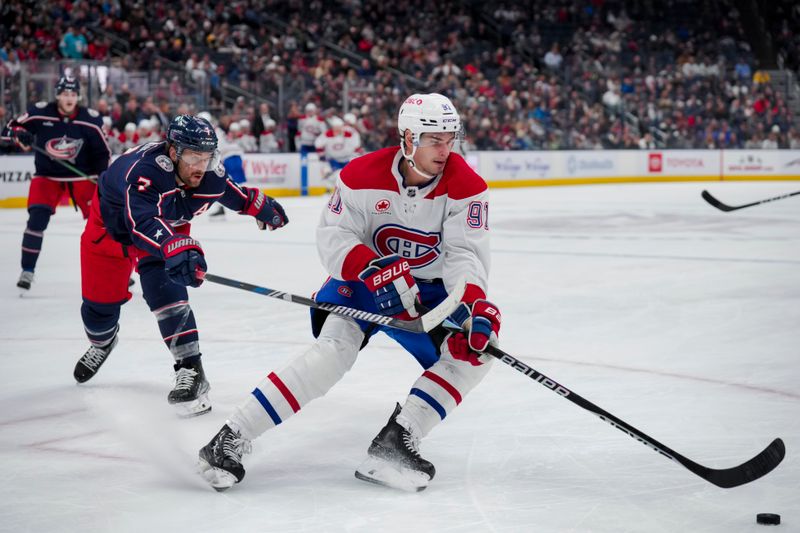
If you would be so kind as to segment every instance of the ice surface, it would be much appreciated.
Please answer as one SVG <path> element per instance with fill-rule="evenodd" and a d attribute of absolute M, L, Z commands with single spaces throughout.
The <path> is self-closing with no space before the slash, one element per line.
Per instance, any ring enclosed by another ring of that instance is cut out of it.
<path fill-rule="evenodd" d="M 455 412 L 422 443 L 422 454 L 437 466 L 437 476 L 426 491 L 411 495 L 358 482 L 353 475 L 371 440 L 421 371 L 413 360 L 384 336 L 371 342 L 349 374 L 325 397 L 256 442 L 244 482 L 218 495 L 193 472 L 197 451 L 260 379 L 311 343 L 307 308 L 208 283 L 190 292 L 199 327 L 214 411 L 189 421 L 176 419 L 166 402 L 172 362 L 137 286 L 133 300 L 123 307 L 120 344 L 93 381 L 78 387 L 71 378 L 74 364 L 87 347 L 80 320 L 79 253 L 80 216 L 63 206 L 50 223 L 30 297 L 18 298 L 19 248 L 26 217 L 24 210 L 0 210 L 0 423 L 0 531 L 206 532 L 259 531 L 722 532 L 763 531 L 754 521 L 758 511 L 782 514 L 781 531 L 800 531 L 800 197 L 727 213 L 714 210 L 699 197 L 703 187 L 728 204 L 745 203 L 796 190 L 796 182 L 620 185 L 493 190 L 491 209 L 493 264 L 490 295 L 503 311 L 502 348 L 694 461 L 719 469 L 744 462 L 778 436 L 786 442 L 787 458 L 770 476 L 730 491 L 714 487 L 500 362 Z M 198 219 L 192 231 L 202 244 L 212 273 L 309 296 L 325 278 L 314 248 L 314 229 L 325 198 L 285 198 L 291 225 L 277 232 L 259 232 L 251 219 L 229 213 L 224 223 Z"/>

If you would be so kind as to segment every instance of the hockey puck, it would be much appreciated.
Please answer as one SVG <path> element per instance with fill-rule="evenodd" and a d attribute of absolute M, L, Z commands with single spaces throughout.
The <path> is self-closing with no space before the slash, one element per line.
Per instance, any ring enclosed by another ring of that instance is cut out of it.
<path fill-rule="evenodd" d="M 776 514 L 768 513 L 759 513 L 756 520 L 758 524 L 767 525 L 779 525 L 781 521 L 780 519 L 780 515 Z"/>

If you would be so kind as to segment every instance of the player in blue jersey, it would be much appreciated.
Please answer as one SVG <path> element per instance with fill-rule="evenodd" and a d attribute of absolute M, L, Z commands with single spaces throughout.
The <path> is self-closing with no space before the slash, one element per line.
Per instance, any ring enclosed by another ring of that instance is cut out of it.
<path fill-rule="evenodd" d="M 176 406 L 181 416 L 199 415 L 211 409 L 207 394 L 209 387 L 202 366 L 196 322 L 188 301 L 187 286 L 199 287 L 207 267 L 202 248 L 189 234 L 191 219 L 207 211 L 216 201 L 239 213 L 254 216 L 260 229 L 277 229 L 289 222 L 281 205 L 258 189 L 239 186 L 231 180 L 218 160 L 217 137 L 211 124 L 204 119 L 180 114 L 169 125 L 166 141 L 150 143 L 133 148 L 118 158 L 100 178 L 88 221 L 81 240 L 82 297 L 81 315 L 91 346 L 76 364 L 73 377 L 82 383 L 93 377 L 118 342 L 120 306 L 130 299 L 128 279 L 134 267 L 139 274 L 144 298 L 156 318 L 164 342 L 174 357 L 175 381 L 167 400 Z"/>
<path fill-rule="evenodd" d="M 22 295 L 30 290 L 38 258 L 41 250 L 44 232 L 62 196 L 68 194 L 86 219 L 89 213 L 89 203 L 95 191 L 97 176 L 109 166 L 110 152 L 102 126 L 102 118 L 97 111 L 78 105 L 80 89 L 79 81 L 74 77 L 62 76 L 57 83 L 55 101 L 48 103 L 43 101 L 31 105 L 24 114 L 10 122 L 0 136 L 4 140 L 12 140 L 27 151 L 33 145 L 40 149 L 35 152 L 35 172 L 30 185 L 27 206 L 29 216 L 22 241 L 21 267 L 22 271 L 17 283 Z"/>

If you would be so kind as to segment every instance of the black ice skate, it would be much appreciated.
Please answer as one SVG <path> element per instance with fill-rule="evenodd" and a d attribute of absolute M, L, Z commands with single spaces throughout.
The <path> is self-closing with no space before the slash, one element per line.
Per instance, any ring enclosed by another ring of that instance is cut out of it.
<path fill-rule="evenodd" d="M 113 339 L 105 347 L 100 347 L 92 345 L 80 359 L 77 363 L 74 369 L 74 378 L 79 383 L 84 383 L 93 377 L 98 371 L 100 367 L 105 361 L 118 342 L 118 337 L 116 334 Z"/>
<path fill-rule="evenodd" d="M 30 290 L 33 280 L 35 274 L 31 271 L 22 271 L 16 285 L 20 290 L 20 296 L 27 294 Z"/>
<path fill-rule="evenodd" d="M 355 477 L 361 480 L 406 491 L 414 492 L 425 490 L 429 481 L 435 476 L 435 469 L 434 465 L 420 456 L 418 448 L 420 440 L 395 421 L 401 410 L 398 403 L 388 423 L 373 440 L 368 450 L 368 458 L 358 468 L 355 473 Z"/>
<path fill-rule="evenodd" d="M 245 471 L 241 461 L 243 455 L 251 452 L 251 441 L 243 438 L 226 424 L 221 429 L 206 446 L 199 450 L 198 470 L 201 476 L 216 490 L 220 492 L 226 490 L 243 479 L 245 475 Z"/>
<path fill-rule="evenodd" d="M 184 417 L 198 416 L 211 410 L 211 406 L 208 398 L 209 384 L 205 376 L 199 356 L 194 363 L 178 363 L 174 366 L 175 370 L 174 385 L 168 396 L 168 402 L 176 406 L 179 416 Z"/>

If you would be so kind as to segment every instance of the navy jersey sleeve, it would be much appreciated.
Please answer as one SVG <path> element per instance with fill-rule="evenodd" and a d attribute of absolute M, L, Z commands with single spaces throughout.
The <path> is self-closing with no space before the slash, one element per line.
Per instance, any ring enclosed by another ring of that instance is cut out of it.
<path fill-rule="evenodd" d="M 33 115 L 36 115 L 37 112 L 41 113 L 47 106 L 47 102 L 37 102 L 39 103 L 29 105 L 25 113 L 9 121 L 4 130 L 3 140 L 9 140 L 12 138 L 6 135 L 8 129 L 16 127 L 21 127 L 35 135 L 37 132 L 37 126 L 41 123 L 38 121 L 32 121 L 28 119 Z"/>
<path fill-rule="evenodd" d="M 85 140 L 87 144 L 86 150 L 81 152 L 79 156 L 84 158 L 83 162 L 83 167 L 89 175 L 98 175 L 107 169 L 110 162 L 111 155 L 109 146 L 105 134 L 102 129 L 102 118 L 98 112 L 92 109 L 85 109 L 80 115 L 80 120 L 75 122 L 82 126 L 83 134 Z"/>
<path fill-rule="evenodd" d="M 217 176 L 225 178 L 225 188 L 223 194 L 218 201 L 227 208 L 240 212 L 244 209 L 248 196 L 246 188 L 241 186 L 233 181 L 226 171 L 222 163 L 213 171 Z"/>
<path fill-rule="evenodd" d="M 244 208 L 248 197 L 247 188 L 235 183 L 232 179 L 227 178 L 225 191 L 219 202 L 230 209 L 241 212 Z"/>
<path fill-rule="evenodd" d="M 134 245 L 139 248 L 161 258 L 161 243 L 175 233 L 174 227 L 164 218 L 162 211 L 162 205 L 171 195 L 178 194 L 180 189 L 176 188 L 173 174 L 165 172 L 151 162 L 141 161 L 132 167 L 127 178 L 127 188 L 125 194 L 125 209 L 126 223 Z"/>

